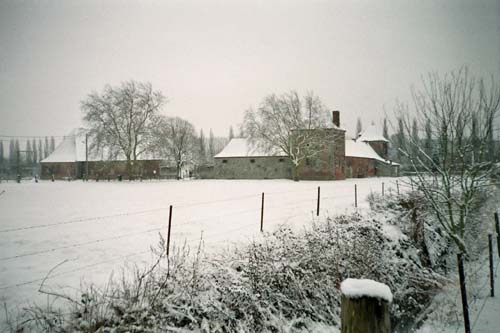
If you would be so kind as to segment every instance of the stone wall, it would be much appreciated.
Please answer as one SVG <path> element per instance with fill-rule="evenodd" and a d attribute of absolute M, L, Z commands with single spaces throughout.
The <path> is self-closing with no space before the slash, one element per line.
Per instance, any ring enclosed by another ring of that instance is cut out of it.
<path fill-rule="evenodd" d="M 41 163 L 41 179 L 51 179 L 53 173 L 55 179 L 65 179 L 69 178 L 76 179 L 80 179 L 86 177 L 86 162 L 55 162 L 51 163 Z M 127 161 L 88 161 L 89 180 L 98 178 L 103 179 L 114 179 L 121 175 L 125 178 L 128 178 L 127 171 Z M 150 178 L 155 178 L 159 176 L 160 168 L 160 160 L 141 160 L 133 162 L 132 167 L 132 178 L 136 179 L 141 177 L 145 179 Z"/>
<path fill-rule="evenodd" d="M 317 141 L 322 152 L 315 157 L 315 158 L 305 160 L 299 168 L 299 179 L 310 180 L 336 180 L 345 179 L 345 132 L 341 130 L 333 128 L 334 129 L 319 129 L 311 130 L 317 132 Z M 316 147 L 312 149 L 319 149 Z"/>
<path fill-rule="evenodd" d="M 292 166 L 290 160 L 286 157 L 276 157 L 243 157 L 221 158 L 215 158 L 215 164 L 213 168 L 213 178 L 222 179 L 290 179 L 292 176 Z"/>
<path fill-rule="evenodd" d="M 366 158 L 352 157 L 346 157 L 346 178 L 359 178 L 372 177 L 376 175 L 375 162 L 373 159 Z"/>
<path fill-rule="evenodd" d="M 378 161 L 376 161 L 376 166 L 377 170 L 376 174 L 377 176 L 388 177 L 399 177 L 399 165 L 383 163 Z"/>
<path fill-rule="evenodd" d="M 41 179 L 51 179 L 53 174 L 55 179 L 69 179 L 67 178 L 76 179 L 80 171 L 76 162 L 61 162 L 59 163 L 41 163 L 41 173 L 40 175 Z"/>

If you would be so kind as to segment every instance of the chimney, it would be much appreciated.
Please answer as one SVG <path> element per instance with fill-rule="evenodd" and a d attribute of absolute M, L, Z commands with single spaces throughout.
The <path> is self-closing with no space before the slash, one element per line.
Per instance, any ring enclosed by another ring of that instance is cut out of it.
<path fill-rule="evenodd" d="M 340 127 L 340 111 L 336 110 L 334 111 L 332 111 L 332 116 L 333 124 L 337 126 L 338 127 Z"/>

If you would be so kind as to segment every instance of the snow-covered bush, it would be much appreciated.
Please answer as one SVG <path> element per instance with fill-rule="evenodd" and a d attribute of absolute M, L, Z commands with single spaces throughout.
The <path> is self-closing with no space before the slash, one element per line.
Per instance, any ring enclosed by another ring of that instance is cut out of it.
<path fill-rule="evenodd" d="M 406 327 L 429 303 L 435 292 L 441 288 L 442 277 L 422 264 L 415 245 L 393 225 L 381 222 L 382 214 L 369 217 L 354 213 L 312 222 L 311 226 L 301 231 L 296 231 L 284 226 L 265 236 L 263 240 L 207 258 L 203 256 L 202 246 L 193 254 L 187 247 L 177 248 L 169 258 L 164 257 L 164 241 L 159 241 L 158 260 L 153 266 L 135 273 L 132 278 L 124 278 L 101 291 L 92 287 L 82 293 L 82 299 L 67 304 L 71 311 L 71 316 L 58 315 L 56 320 L 51 319 L 50 327 L 53 332 L 232 332 L 304 332 L 312 330 L 317 324 L 340 327 L 340 282 L 347 278 L 368 278 L 387 284 L 395 297 L 391 309 L 393 327 Z M 47 327 L 47 313 L 39 308 L 37 312 L 26 312 L 24 325 L 25 329 Z"/>

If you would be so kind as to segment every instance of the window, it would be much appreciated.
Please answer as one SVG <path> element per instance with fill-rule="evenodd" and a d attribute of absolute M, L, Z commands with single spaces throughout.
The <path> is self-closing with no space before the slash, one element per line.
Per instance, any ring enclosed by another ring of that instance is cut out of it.
<path fill-rule="evenodd" d="M 280 157 L 279 162 L 284 162 L 284 160 L 285 159 L 281 158 Z"/>
<path fill-rule="evenodd" d="M 310 166 L 310 160 L 306 158 L 305 163 L 307 166 Z"/>
<path fill-rule="evenodd" d="M 224 160 L 223 158 L 222 163 L 227 163 L 229 161 L 225 159 Z"/>
<path fill-rule="evenodd" d="M 250 163 L 255 163 L 255 159 L 250 159 Z"/>

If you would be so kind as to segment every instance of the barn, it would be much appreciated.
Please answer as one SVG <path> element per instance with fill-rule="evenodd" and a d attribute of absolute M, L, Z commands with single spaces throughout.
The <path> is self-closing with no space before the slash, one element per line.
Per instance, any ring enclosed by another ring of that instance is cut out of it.
<path fill-rule="evenodd" d="M 123 158 L 119 158 L 107 159 L 103 153 L 99 154 L 93 153 L 87 148 L 92 144 L 86 141 L 86 133 L 84 129 L 75 129 L 69 135 L 64 137 L 62 141 L 51 154 L 41 161 L 41 179 L 63 179 L 67 180 L 76 179 L 83 179 L 88 174 L 88 178 L 93 179 L 114 179 L 121 175 L 126 177 L 127 173 L 127 161 Z M 160 170 L 160 159 L 147 157 L 132 162 L 133 177 L 138 178 L 153 178 L 158 177 Z"/>

